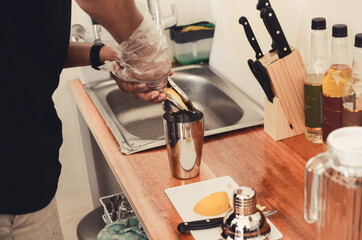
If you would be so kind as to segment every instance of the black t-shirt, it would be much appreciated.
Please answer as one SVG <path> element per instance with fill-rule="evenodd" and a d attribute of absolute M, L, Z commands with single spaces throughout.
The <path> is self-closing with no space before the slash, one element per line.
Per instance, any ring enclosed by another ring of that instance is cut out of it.
<path fill-rule="evenodd" d="M 61 168 L 61 164 L 58 159 L 60 147 L 62 143 L 62 126 L 55 110 L 52 95 L 59 83 L 59 77 L 65 61 L 69 43 L 71 7 L 71 0 L 2 0 L 0 8 L 0 101 L 0 136 L 2 140 L 0 146 L 0 214 L 22 214 L 39 210 L 46 206 L 54 196 L 56 191 Z"/>

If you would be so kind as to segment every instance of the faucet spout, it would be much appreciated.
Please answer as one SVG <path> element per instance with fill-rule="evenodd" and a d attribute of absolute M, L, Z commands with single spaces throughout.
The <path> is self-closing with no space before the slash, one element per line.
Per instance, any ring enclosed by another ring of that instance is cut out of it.
<path fill-rule="evenodd" d="M 169 27 L 176 25 L 177 21 L 176 10 L 176 6 L 172 5 L 173 16 L 167 17 L 165 23 L 163 20 L 161 12 L 160 1 L 158 0 L 147 0 L 148 4 L 149 11 L 155 22 L 158 34 L 160 38 L 163 48 L 166 49 L 168 48 L 167 40 L 165 35 L 164 34 L 164 30 Z"/>
<path fill-rule="evenodd" d="M 162 19 L 160 7 L 160 3 L 159 0 L 148 0 L 148 5 L 150 13 L 154 20 L 156 24 L 157 31 L 161 39 L 162 39 L 163 33 Z"/>

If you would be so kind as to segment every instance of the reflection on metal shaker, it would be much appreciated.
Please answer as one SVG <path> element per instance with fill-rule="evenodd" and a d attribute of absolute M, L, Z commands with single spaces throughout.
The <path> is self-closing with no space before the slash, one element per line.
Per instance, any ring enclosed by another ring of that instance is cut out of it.
<path fill-rule="evenodd" d="M 199 174 L 204 134 L 204 122 L 203 113 L 199 111 L 191 112 L 186 112 L 184 111 L 179 114 L 173 115 L 166 113 L 163 115 L 164 123 L 164 131 L 171 173 L 174 178 L 186 179 L 195 177 Z"/>

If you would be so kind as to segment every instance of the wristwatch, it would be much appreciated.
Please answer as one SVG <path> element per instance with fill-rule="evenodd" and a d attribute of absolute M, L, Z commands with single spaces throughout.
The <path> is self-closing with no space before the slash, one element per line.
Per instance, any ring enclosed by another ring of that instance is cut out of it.
<path fill-rule="evenodd" d="M 101 70 L 98 67 L 104 64 L 100 61 L 99 55 L 101 48 L 105 45 L 99 41 L 95 41 L 92 46 L 90 52 L 90 57 L 91 67 L 97 70 Z"/>

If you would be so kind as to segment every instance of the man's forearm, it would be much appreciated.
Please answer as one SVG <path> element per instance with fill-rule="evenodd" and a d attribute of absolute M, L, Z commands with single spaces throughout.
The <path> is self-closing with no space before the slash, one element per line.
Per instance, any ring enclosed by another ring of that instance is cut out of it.
<path fill-rule="evenodd" d="M 95 20 L 108 30 L 108 31 L 114 38 L 118 43 L 120 43 L 125 40 L 133 33 L 143 20 L 143 16 L 142 15 L 137 8 L 134 0 L 76 0 L 80 7 L 87 13 Z"/>
<path fill-rule="evenodd" d="M 64 68 L 90 65 L 91 64 L 90 59 L 90 50 L 93 44 L 91 43 L 79 43 L 71 42 L 68 51 L 66 61 L 64 67 L 66 67 Z M 113 49 L 107 46 L 103 46 L 100 51 L 99 54 L 99 58 L 100 62 L 111 61 L 116 60 L 117 54 Z"/>

